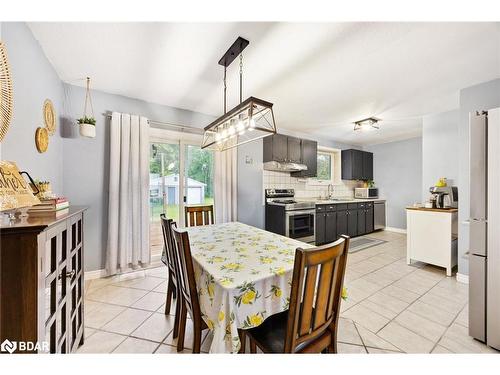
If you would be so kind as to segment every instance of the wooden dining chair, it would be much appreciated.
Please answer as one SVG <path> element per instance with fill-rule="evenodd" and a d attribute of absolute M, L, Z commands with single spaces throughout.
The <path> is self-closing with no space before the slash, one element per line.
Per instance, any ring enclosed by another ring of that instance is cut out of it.
<path fill-rule="evenodd" d="M 290 306 L 288 311 L 268 317 L 260 326 L 247 330 L 246 334 L 250 340 L 250 352 L 255 354 L 257 345 L 265 353 L 320 353 L 324 351 L 331 353 L 337 353 L 337 332 L 342 290 L 347 258 L 349 242 L 349 237 L 343 235 L 340 239 L 333 243 L 310 249 L 296 249 L 290 300 Z"/>
<path fill-rule="evenodd" d="M 175 339 L 178 335 L 180 311 L 179 293 L 178 270 L 178 263 L 176 258 L 175 245 L 171 227 L 174 220 L 166 218 L 165 214 L 161 214 L 160 216 L 165 249 L 165 256 L 162 256 L 162 260 L 166 265 L 168 269 L 167 294 L 165 304 L 165 315 L 170 314 L 172 299 L 176 298 L 176 308 L 174 324 L 173 336 Z"/>
<path fill-rule="evenodd" d="M 202 331 L 208 327 L 202 317 L 196 285 L 194 270 L 188 233 L 184 230 L 180 230 L 172 224 L 172 230 L 176 245 L 176 253 L 178 261 L 179 275 L 178 279 L 179 285 L 180 298 L 177 299 L 180 304 L 180 308 L 179 331 L 177 345 L 177 352 L 184 350 L 184 343 L 187 314 L 188 312 L 192 320 L 194 332 L 193 345 L 193 353 L 200 353 Z"/>
<path fill-rule="evenodd" d="M 185 226 L 188 227 L 205 225 L 214 224 L 214 214 L 213 205 L 205 205 L 201 206 L 185 206 Z"/>

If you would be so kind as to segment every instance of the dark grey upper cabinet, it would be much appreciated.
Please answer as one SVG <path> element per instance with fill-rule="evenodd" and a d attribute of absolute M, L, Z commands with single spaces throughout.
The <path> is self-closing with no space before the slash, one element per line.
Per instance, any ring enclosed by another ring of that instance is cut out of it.
<path fill-rule="evenodd" d="M 373 180 L 373 153 L 367 152 L 363 152 L 363 168 L 362 170 L 363 180 Z"/>
<path fill-rule="evenodd" d="M 291 137 L 287 137 L 288 152 L 287 153 L 287 161 L 290 162 L 297 163 L 301 163 L 301 141 L 299 138 Z"/>
<path fill-rule="evenodd" d="M 276 134 L 263 139 L 263 162 L 275 161 L 282 162 L 288 162 L 299 163 L 307 165 L 308 169 L 304 171 L 296 172 L 292 172 L 291 176 L 298 177 L 315 177 L 317 174 L 317 142 L 279 134 Z"/>
<path fill-rule="evenodd" d="M 342 179 L 347 180 L 369 180 L 373 179 L 373 153 L 352 149 L 342 150 L 341 154 L 342 168 Z"/>
<path fill-rule="evenodd" d="M 288 157 L 288 137 L 284 135 L 280 134 L 276 134 L 264 138 L 263 145 L 263 162 L 274 161 L 285 162 Z"/>
<path fill-rule="evenodd" d="M 307 170 L 302 171 L 298 172 L 292 172 L 290 176 L 297 177 L 316 177 L 317 173 L 317 142 L 309 140 L 301 139 L 301 163 L 307 165 Z"/>
<path fill-rule="evenodd" d="M 271 160 L 280 161 L 286 161 L 288 157 L 288 140 L 286 136 L 280 134 L 276 134 L 272 136 L 272 151 L 273 159 Z"/>

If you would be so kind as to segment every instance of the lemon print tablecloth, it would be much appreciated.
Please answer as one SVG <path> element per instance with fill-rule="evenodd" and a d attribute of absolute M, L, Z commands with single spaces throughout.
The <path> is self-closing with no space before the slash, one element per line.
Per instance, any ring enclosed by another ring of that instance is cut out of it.
<path fill-rule="evenodd" d="M 294 258 L 296 247 L 311 248 L 308 244 L 237 222 L 187 228 L 189 235 L 193 258 L 201 310 L 204 320 L 213 332 L 213 339 L 210 349 L 210 353 L 237 353 L 240 347 L 238 328 L 248 329 L 259 325 L 268 317 L 288 309 Z"/>

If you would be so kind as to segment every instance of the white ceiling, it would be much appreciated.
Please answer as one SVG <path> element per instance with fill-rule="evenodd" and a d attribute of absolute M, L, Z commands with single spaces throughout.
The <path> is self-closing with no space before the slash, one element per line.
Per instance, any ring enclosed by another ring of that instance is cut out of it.
<path fill-rule="evenodd" d="M 500 77 L 500 23 L 207 23 L 30 23 L 30 28 L 63 81 L 84 86 L 83 76 L 91 76 L 94 89 L 218 116 L 222 111 L 222 67 L 216 63 L 238 35 L 251 41 L 244 53 L 244 97 L 254 96 L 273 102 L 277 127 L 353 144 L 374 144 L 420 135 L 422 116 L 458 108 L 459 89 Z M 228 109 L 238 103 L 238 60 L 228 69 Z M 353 133 L 352 121 L 375 115 L 383 120 L 379 131 Z"/>

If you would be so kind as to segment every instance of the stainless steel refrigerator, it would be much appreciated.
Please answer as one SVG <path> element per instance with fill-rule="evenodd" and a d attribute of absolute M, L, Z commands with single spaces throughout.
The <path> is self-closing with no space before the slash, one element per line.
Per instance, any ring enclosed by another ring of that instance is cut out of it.
<path fill-rule="evenodd" d="M 469 334 L 490 346 L 500 350 L 500 107 L 486 112 L 470 113 L 470 195 L 469 270 Z"/>

